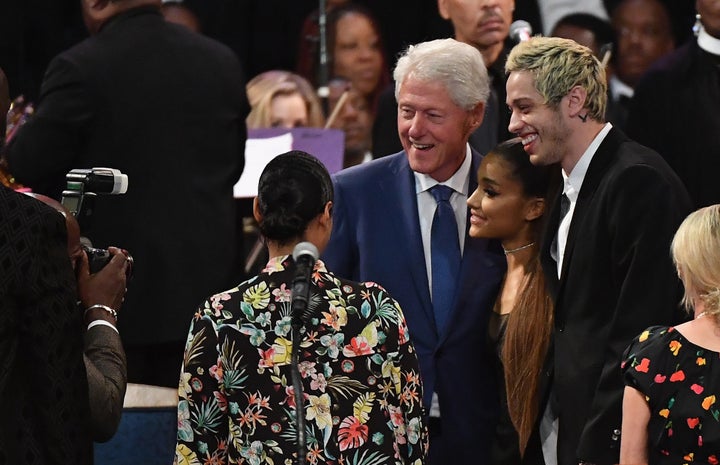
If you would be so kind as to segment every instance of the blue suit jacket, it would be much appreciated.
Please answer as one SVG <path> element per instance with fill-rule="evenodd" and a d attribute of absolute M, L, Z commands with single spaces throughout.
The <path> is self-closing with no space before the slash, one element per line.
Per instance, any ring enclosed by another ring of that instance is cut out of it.
<path fill-rule="evenodd" d="M 487 324 L 506 265 L 499 247 L 491 247 L 489 241 L 469 238 L 466 232 L 459 287 L 446 329 L 438 334 L 433 314 L 419 223 L 415 179 L 404 151 L 396 154 L 339 172 L 335 177 L 334 225 L 331 239 L 323 258 L 330 269 L 340 276 L 359 281 L 373 281 L 382 284 L 402 306 L 419 359 L 424 385 L 424 405 L 429 409 L 433 391 L 439 395 L 442 423 L 442 441 L 431 441 L 431 457 L 440 457 L 438 463 L 473 464 L 485 463 L 496 420 L 498 398 L 489 350 L 486 342 Z M 471 194 L 477 186 L 475 174 L 482 157 L 474 150 L 469 189 Z"/>

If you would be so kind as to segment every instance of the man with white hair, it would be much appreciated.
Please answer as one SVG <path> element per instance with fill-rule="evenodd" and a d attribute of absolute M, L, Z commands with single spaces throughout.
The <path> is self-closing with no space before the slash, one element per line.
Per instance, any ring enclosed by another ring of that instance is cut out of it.
<path fill-rule="evenodd" d="M 478 49 L 452 39 L 442 39 L 411 46 L 398 61 L 394 74 L 398 107 L 397 127 L 404 151 L 341 171 L 335 177 L 334 229 L 323 259 L 341 276 L 380 283 L 398 300 L 404 311 L 419 360 L 425 395 L 423 401 L 430 417 L 429 464 L 486 464 L 496 421 L 498 400 L 490 355 L 486 351 L 487 323 L 505 267 L 505 258 L 488 241 L 469 238 L 466 199 L 477 186 L 476 175 L 481 156 L 467 144 L 469 136 L 482 122 L 489 91 L 487 72 Z"/>

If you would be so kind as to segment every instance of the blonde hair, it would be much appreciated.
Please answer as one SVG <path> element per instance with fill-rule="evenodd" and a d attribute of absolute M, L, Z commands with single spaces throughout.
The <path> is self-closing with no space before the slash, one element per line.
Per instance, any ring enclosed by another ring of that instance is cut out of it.
<path fill-rule="evenodd" d="M 511 51 L 506 61 L 505 70 L 507 74 L 518 71 L 529 71 L 533 76 L 536 90 L 543 96 L 546 104 L 555 108 L 574 86 L 579 86 L 586 90 L 587 96 L 585 103 L 589 116 L 594 120 L 603 122 L 607 103 L 607 89 L 606 74 L 601 64 L 590 49 L 571 40 L 553 37 L 533 37 L 517 45 Z"/>
<path fill-rule="evenodd" d="M 688 312 L 692 311 L 694 301 L 699 300 L 704 303 L 707 314 L 713 317 L 716 322 L 720 324 L 720 205 L 716 204 L 698 210 L 692 213 L 682 222 L 673 239 L 671 247 L 672 257 L 685 290 L 682 302 Z"/>
<path fill-rule="evenodd" d="M 251 106 L 251 110 L 246 120 L 247 126 L 250 129 L 271 127 L 271 102 L 277 95 L 290 95 L 297 94 L 301 96 L 306 103 L 308 118 L 308 127 L 324 127 L 325 119 L 319 99 L 313 88 L 306 79 L 294 73 L 280 70 L 272 70 L 260 74 L 249 81 L 246 87 L 248 99 Z"/>

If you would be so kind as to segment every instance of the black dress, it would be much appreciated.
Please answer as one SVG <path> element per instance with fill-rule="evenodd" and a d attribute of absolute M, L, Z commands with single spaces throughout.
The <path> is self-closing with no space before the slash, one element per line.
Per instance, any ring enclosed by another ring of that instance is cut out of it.
<path fill-rule="evenodd" d="M 488 326 L 488 342 L 497 355 L 494 360 L 497 377 L 501 408 L 500 415 L 495 431 L 493 443 L 491 450 L 491 465 L 516 465 L 521 463 L 518 441 L 518 435 L 513 425 L 508 410 L 506 389 L 504 379 L 504 368 L 501 359 L 501 352 L 509 314 L 500 314 L 493 310 Z"/>
<path fill-rule="evenodd" d="M 720 457 L 720 354 L 693 344 L 672 327 L 652 326 L 636 337 L 626 350 L 621 365 L 626 385 L 633 387 L 645 395 L 651 411 L 651 416 L 648 424 L 649 464 L 718 464 Z"/>

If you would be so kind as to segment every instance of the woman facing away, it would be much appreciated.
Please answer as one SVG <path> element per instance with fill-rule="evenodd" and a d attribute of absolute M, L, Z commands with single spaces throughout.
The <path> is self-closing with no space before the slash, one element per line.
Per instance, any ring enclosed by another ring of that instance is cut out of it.
<path fill-rule="evenodd" d="M 653 326 L 642 332 L 630 345 L 626 351 L 621 365 L 626 386 L 624 392 L 620 463 L 629 465 L 644 464 L 718 464 L 720 460 L 720 347 L 720 205 L 712 205 L 690 214 L 680 226 L 672 241 L 671 252 L 680 278 L 685 288 L 683 303 L 694 319 L 673 327 Z"/>
<path fill-rule="evenodd" d="M 492 313 L 489 325 L 489 339 L 498 351 L 500 379 L 504 379 L 504 387 L 501 391 L 501 404 L 507 408 L 501 415 L 492 456 L 493 464 L 519 464 L 540 413 L 540 400 L 537 391 L 552 329 L 552 301 L 547 292 L 538 254 L 540 223 L 543 217 L 553 167 L 532 165 L 518 138 L 512 139 L 498 145 L 484 157 L 478 171 L 478 186 L 467 202 L 471 210 L 469 235 L 473 237 L 499 239 L 507 258 L 507 272 Z"/>
<path fill-rule="evenodd" d="M 260 177 L 254 213 L 271 257 L 263 272 L 230 290 L 211 296 L 200 306 L 191 322 L 179 385 L 178 428 L 175 464 L 220 463 L 281 464 L 425 464 L 427 435 L 422 415 L 422 390 L 418 362 L 401 309 L 396 301 L 378 284 L 352 282 L 333 275 L 319 259 L 311 271 L 307 309 L 302 314 L 302 329 L 298 330 L 292 311 L 292 289 L 298 267 L 290 254 L 299 242 L 311 242 L 321 251 L 326 247 L 332 227 L 333 186 L 327 170 L 317 159 L 303 152 L 292 151 L 271 160 Z M 304 416 L 306 441 L 300 441 L 296 426 Z M 298 444 L 305 444 L 306 456 L 298 459 Z M 302 387 L 297 394 L 294 385 Z"/>

